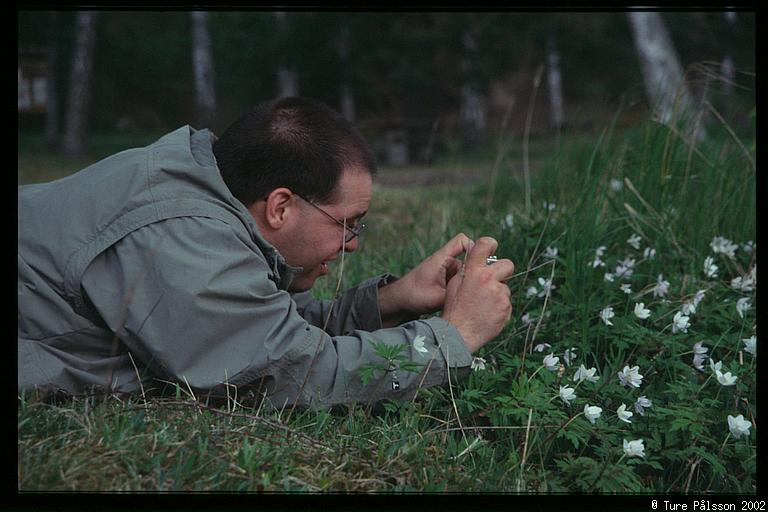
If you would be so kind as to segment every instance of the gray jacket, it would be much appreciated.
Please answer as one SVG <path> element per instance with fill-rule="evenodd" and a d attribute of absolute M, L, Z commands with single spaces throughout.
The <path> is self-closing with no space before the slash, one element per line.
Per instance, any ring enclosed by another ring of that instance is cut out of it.
<path fill-rule="evenodd" d="M 332 301 L 316 301 L 309 292 L 292 295 L 286 291 L 297 269 L 289 267 L 277 250 L 262 238 L 245 206 L 232 196 L 218 172 L 212 150 L 213 134 L 184 126 L 144 148 L 122 151 L 59 181 L 19 187 L 18 224 L 18 390 L 61 390 L 77 395 L 94 387 L 119 392 L 138 392 L 140 380 L 145 387 L 160 387 L 163 381 L 180 383 L 199 391 L 255 386 L 276 408 L 288 403 L 321 407 L 343 402 L 412 397 L 418 387 L 447 383 L 448 374 L 467 373 L 472 358 L 456 329 L 439 317 L 409 322 L 399 327 L 383 329 L 378 306 L 378 287 L 395 278 L 385 275 L 368 280 Z M 375 341 L 405 345 L 403 354 L 422 368 L 422 372 L 379 372 L 366 386 L 358 371 L 369 364 L 387 364 L 372 348 Z M 414 349 L 413 340 L 422 336 L 427 353 Z"/>

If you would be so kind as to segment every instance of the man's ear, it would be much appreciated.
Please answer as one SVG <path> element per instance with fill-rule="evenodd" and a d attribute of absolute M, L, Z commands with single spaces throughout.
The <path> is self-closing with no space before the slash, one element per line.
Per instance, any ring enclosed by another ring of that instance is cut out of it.
<path fill-rule="evenodd" d="M 280 229 L 285 223 L 289 215 L 297 208 L 295 195 L 289 188 L 282 187 L 273 190 L 267 197 L 264 205 L 263 216 L 264 221 L 273 229 Z"/>

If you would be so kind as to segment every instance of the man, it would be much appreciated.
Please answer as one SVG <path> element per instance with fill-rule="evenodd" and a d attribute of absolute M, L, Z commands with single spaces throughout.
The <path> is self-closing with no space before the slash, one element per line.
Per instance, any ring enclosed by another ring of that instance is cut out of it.
<path fill-rule="evenodd" d="M 358 248 L 362 220 L 369 207 L 376 165 L 369 146 L 351 124 L 322 104 L 298 97 L 258 105 L 217 139 L 208 131 L 182 127 L 144 148 L 123 151 L 59 181 L 19 188 L 18 322 L 18 389 L 56 390 L 78 395 L 94 388 L 125 393 L 174 381 L 199 392 L 225 392 L 225 386 L 252 389 L 275 407 L 291 404 L 326 407 L 337 403 L 411 397 L 419 387 L 446 383 L 450 372 L 466 372 L 476 351 L 499 333 L 512 314 L 507 280 L 515 267 L 509 259 L 486 265 L 497 244 L 491 237 L 473 242 L 461 233 L 402 278 L 385 275 L 368 280 L 332 301 L 314 301 L 309 291 L 317 278 L 328 272 L 328 263 Z M 358 371 L 367 365 L 385 363 L 375 351 L 374 342 L 405 346 L 404 355 L 422 368 L 421 373 L 391 370 L 364 384 Z M 442 309 L 442 316 L 418 320 L 420 316 Z M 457 257 L 469 252 L 462 266 Z"/>

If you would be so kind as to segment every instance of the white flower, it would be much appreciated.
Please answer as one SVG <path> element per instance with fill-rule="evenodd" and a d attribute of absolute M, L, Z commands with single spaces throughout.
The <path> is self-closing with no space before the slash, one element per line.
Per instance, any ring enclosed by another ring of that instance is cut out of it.
<path fill-rule="evenodd" d="M 602 410 L 600 407 L 595 406 L 591 406 L 586 404 L 584 408 L 584 414 L 587 419 L 593 424 L 595 423 L 595 420 L 601 416 Z"/>
<path fill-rule="evenodd" d="M 424 342 L 425 336 L 421 335 L 414 337 L 413 343 L 414 349 L 420 352 L 424 353 L 428 353 L 428 349 L 425 347 Z"/>
<path fill-rule="evenodd" d="M 716 373 L 716 377 L 719 383 L 724 386 L 728 386 L 735 385 L 737 377 L 732 375 L 730 371 L 723 374 L 722 372 L 718 371 Z"/>
<path fill-rule="evenodd" d="M 632 258 L 627 258 L 618 264 L 616 268 L 614 273 L 616 278 L 620 278 L 629 279 L 632 275 L 636 260 Z"/>
<path fill-rule="evenodd" d="M 644 409 L 652 407 L 652 401 L 648 399 L 644 396 L 640 396 L 636 401 L 635 406 L 635 411 L 642 416 L 644 413 Z"/>
<path fill-rule="evenodd" d="M 742 245 L 742 250 L 748 253 L 752 253 L 754 250 L 755 246 L 754 242 L 750 240 L 746 242 L 746 243 Z"/>
<path fill-rule="evenodd" d="M 744 297 L 739 299 L 736 304 L 736 308 L 737 312 L 742 319 L 744 317 L 744 313 L 751 309 L 751 303 L 749 302 L 749 298 Z"/>
<path fill-rule="evenodd" d="M 570 402 L 576 398 L 575 389 L 570 387 L 564 386 L 559 386 L 559 393 L 560 397 L 566 404 L 570 405 Z"/>
<path fill-rule="evenodd" d="M 623 186 L 623 182 L 621 180 L 614 178 L 612 178 L 609 183 L 610 188 L 615 191 L 617 192 L 622 190 Z"/>
<path fill-rule="evenodd" d="M 657 279 L 657 282 L 653 289 L 653 293 L 654 297 L 663 297 L 667 295 L 670 284 L 669 282 L 663 279 L 663 275 L 660 274 Z"/>
<path fill-rule="evenodd" d="M 605 308 L 599 313 L 600 318 L 606 325 L 610 326 L 614 325 L 609 320 L 615 316 L 613 309 L 611 306 Z"/>
<path fill-rule="evenodd" d="M 626 405 L 622 403 L 620 407 L 618 408 L 617 413 L 619 419 L 627 423 L 631 423 L 630 419 L 633 415 L 633 413 L 629 411 L 626 411 Z"/>
<path fill-rule="evenodd" d="M 643 458 L 645 454 L 644 449 L 643 440 L 641 439 L 630 441 L 628 442 L 625 438 L 623 441 L 623 450 L 626 455 L 630 457 L 639 457 Z"/>
<path fill-rule="evenodd" d="M 650 247 L 648 247 L 644 250 L 643 255 L 643 257 L 649 260 L 654 259 L 656 254 L 656 250 Z"/>
<path fill-rule="evenodd" d="M 624 283 L 620 285 L 620 289 L 623 293 L 628 294 L 632 294 L 631 285 L 627 283 Z"/>
<path fill-rule="evenodd" d="M 528 288 L 526 292 L 526 298 L 529 298 L 534 296 L 538 294 L 538 291 L 536 287 L 534 286 L 532 286 Z"/>
<path fill-rule="evenodd" d="M 751 268 L 749 273 L 747 275 L 738 277 L 732 279 L 730 284 L 733 289 L 743 292 L 750 292 L 755 289 L 756 281 L 756 265 Z"/>
<path fill-rule="evenodd" d="M 598 381 L 600 377 L 595 375 L 597 370 L 595 367 L 588 370 L 586 368 L 582 363 L 575 373 L 573 377 L 573 381 L 582 382 L 580 381 L 586 380 L 593 383 Z"/>
<path fill-rule="evenodd" d="M 570 347 L 572 348 L 564 350 L 563 358 L 566 364 L 566 365 L 570 365 L 572 360 L 576 358 L 577 356 L 576 351 L 578 350 L 574 347 Z"/>
<path fill-rule="evenodd" d="M 633 234 L 627 241 L 627 243 L 635 249 L 638 250 L 640 249 L 640 243 L 642 239 L 639 235 L 635 234 Z"/>
<path fill-rule="evenodd" d="M 545 248 L 544 256 L 551 259 L 555 259 L 556 258 L 558 254 L 558 249 L 556 248 L 548 247 Z"/>
<path fill-rule="evenodd" d="M 706 277 L 711 278 L 716 277 L 719 269 L 717 265 L 714 264 L 714 259 L 709 255 L 704 261 L 704 273 Z"/>
<path fill-rule="evenodd" d="M 543 363 L 546 368 L 551 371 L 557 371 L 559 367 L 559 358 L 552 353 L 544 357 Z"/>
<path fill-rule="evenodd" d="M 729 240 L 723 237 L 715 236 L 710 244 L 710 246 L 715 254 L 724 254 L 730 258 L 734 258 L 735 254 L 734 254 L 738 247 L 736 244 L 734 244 Z"/>
<path fill-rule="evenodd" d="M 643 376 L 639 372 L 639 366 L 635 366 L 631 368 L 627 365 L 617 374 L 621 384 L 627 387 L 632 387 L 639 388 L 642 382 Z"/>
<path fill-rule="evenodd" d="M 605 264 L 602 260 L 601 257 L 605 254 L 606 246 L 599 246 L 595 251 L 595 256 L 594 260 L 590 263 L 593 268 L 597 268 L 599 266 L 605 266 Z"/>
<path fill-rule="evenodd" d="M 692 300 L 693 305 L 697 308 L 699 304 L 703 299 L 705 295 L 705 290 L 698 290 Z"/>
<path fill-rule="evenodd" d="M 513 227 L 514 223 L 514 219 L 512 214 L 508 213 L 505 217 L 503 223 L 506 227 L 511 229 Z"/>
<path fill-rule="evenodd" d="M 548 348 L 551 348 L 551 345 L 548 343 L 540 343 L 535 346 L 533 350 L 538 352 L 542 352 Z"/>
<path fill-rule="evenodd" d="M 605 273 L 604 276 L 604 280 L 608 282 L 612 282 L 615 280 L 614 275 L 615 274 L 609 273 Z"/>
<path fill-rule="evenodd" d="M 646 319 L 650 317 L 651 311 L 645 308 L 644 303 L 636 303 L 634 307 L 634 315 L 640 319 Z"/>
<path fill-rule="evenodd" d="M 751 422 L 745 420 L 742 414 L 735 417 L 728 415 L 727 419 L 730 431 L 733 434 L 734 438 L 739 438 L 743 435 L 748 437 L 750 433 L 749 430 L 752 425 Z"/>
<path fill-rule="evenodd" d="M 693 364 L 694 368 L 700 371 L 704 372 L 703 362 L 709 357 L 705 355 L 708 350 L 707 348 L 703 346 L 703 342 L 697 342 L 693 347 L 694 356 L 693 359 Z"/>
<path fill-rule="evenodd" d="M 481 370 L 485 370 L 485 364 L 486 362 L 484 358 L 478 357 L 474 357 L 471 363 L 471 369 L 475 371 Z"/>
<path fill-rule="evenodd" d="M 554 202 L 551 203 L 547 201 L 544 201 L 543 204 L 543 208 L 549 211 L 553 211 L 556 207 L 556 203 Z"/>
<path fill-rule="evenodd" d="M 530 317 L 529 313 L 525 313 L 521 318 L 523 325 L 527 326 L 528 325 L 532 323 L 534 319 Z"/>
<path fill-rule="evenodd" d="M 742 339 L 744 345 L 744 351 L 756 356 L 756 336 L 752 335 L 750 338 Z"/>
<path fill-rule="evenodd" d="M 681 309 L 682 314 L 685 315 L 689 316 L 696 312 L 696 305 L 692 302 L 687 301 L 682 304 Z"/>
<path fill-rule="evenodd" d="M 708 356 L 701 354 L 695 354 L 693 358 L 693 363 L 694 368 L 700 371 L 704 371 L 703 364 L 705 360 L 706 360 Z"/>
<path fill-rule="evenodd" d="M 689 317 L 682 314 L 679 310 L 673 317 L 672 330 L 673 333 L 677 333 L 678 331 L 682 331 L 683 333 L 687 333 L 687 329 L 690 325 L 689 321 Z"/>
<path fill-rule="evenodd" d="M 538 293 L 538 297 L 544 297 L 551 294 L 551 290 L 555 289 L 557 287 L 552 284 L 552 280 L 548 279 L 538 278 L 538 284 L 542 287 L 542 291 Z"/>
<path fill-rule="evenodd" d="M 718 373 L 721 371 L 722 365 L 722 361 L 715 363 L 713 359 L 710 359 L 710 367 L 714 373 Z"/>

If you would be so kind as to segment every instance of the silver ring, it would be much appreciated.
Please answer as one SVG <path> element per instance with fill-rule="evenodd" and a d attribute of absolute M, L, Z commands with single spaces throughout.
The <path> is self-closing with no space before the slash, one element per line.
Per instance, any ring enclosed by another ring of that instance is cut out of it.
<path fill-rule="evenodd" d="M 498 257 L 494 255 L 493 255 L 486 258 L 486 264 L 489 265 L 490 265 L 498 261 Z"/>

